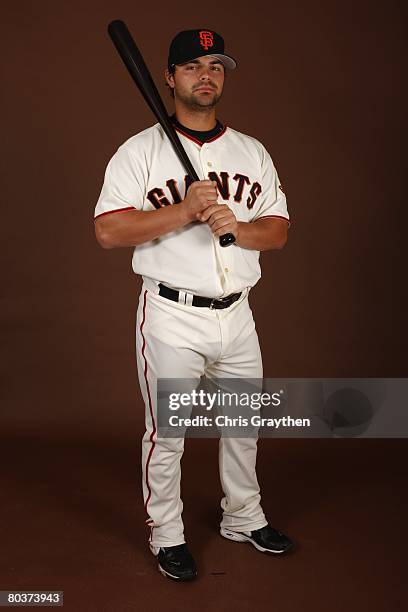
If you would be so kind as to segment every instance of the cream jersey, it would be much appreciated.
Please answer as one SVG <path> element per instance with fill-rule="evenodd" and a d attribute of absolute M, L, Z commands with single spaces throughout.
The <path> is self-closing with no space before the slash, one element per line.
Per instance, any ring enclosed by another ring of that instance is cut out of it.
<path fill-rule="evenodd" d="M 160 282 L 175 289 L 211 298 L 219 298 L 253 287 L 260 278 L 259 251 L 242 248 L 235 244 L 225 247 L 219 246 L 219 238 L 213 234 L 206 223 L 194 222 L 188 225 L 134 248 L 132 267 L 134 271 L 150 281 Z M 254 222 L 261 218 L 278 217 L 289 220 L 286 198 L 281 186 L 276 169 L 269 153 L 257 139 L 239 132 L 225 125 L 217 136 L 203 143 L 176 127 L 181 141 L 200 179 L 217 181 L 218 202 L 229 206 L 239 222 Z M 182 201 L 191 182 L 161 126 L 157 123 L 130 138 L 120 146 L 107 165 L 103 186 L 95 208 L 95 217 L 134 209 L 153 212 L 163 206 L 176 205 Z"/>

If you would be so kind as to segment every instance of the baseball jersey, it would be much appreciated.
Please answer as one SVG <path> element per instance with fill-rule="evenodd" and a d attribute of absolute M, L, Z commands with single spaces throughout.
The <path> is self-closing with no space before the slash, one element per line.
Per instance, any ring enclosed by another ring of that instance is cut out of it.
<path fill-rule="evenodd" d="M 259 251 L 243 248 L 235 244 L 225 247 L 219 246 L 219 237 L 214 235 L 206 223 L 195 222 L 133 248 L 132 270 L 146 279 L 161 282 L 170 287 L 205 297 L 218 298 L 253 287 L 260 278 Z M 286 200 L 276 169 L 269 153 L 259 140 L 224 125 L 217 135 L 203 143 L 182 129 L 179 123 L 174 123 L 179 137 L 200 179 L 217 181 L 218 202 L 229 206 L 238 221 L 253 222 L 261 218 L 280 217 L 290 223 Z M 161 126 L 157 123 L 130 138 L 120 146 L 108 163 L 101 192 L 95 208 L 95 219 L 103 215 L 136 209 L 153 212 L 163 206 L 176 205 L 182 201 L 191 182 Z"/>

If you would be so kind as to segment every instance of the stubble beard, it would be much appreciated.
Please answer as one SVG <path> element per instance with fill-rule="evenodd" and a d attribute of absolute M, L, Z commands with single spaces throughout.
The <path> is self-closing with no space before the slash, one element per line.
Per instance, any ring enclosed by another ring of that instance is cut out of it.
<path fill-rule="evenodd" d="M 205 112 L 215 107 L 219 101 L 222 95 L 215 92 L 210 95 L 200 96 L 200 94 L 192 93 L 188 95 L 178 92 L 174 95 L 176 95 L 177 99 L 183 103 L 187 108 L 196 112 Z"/>

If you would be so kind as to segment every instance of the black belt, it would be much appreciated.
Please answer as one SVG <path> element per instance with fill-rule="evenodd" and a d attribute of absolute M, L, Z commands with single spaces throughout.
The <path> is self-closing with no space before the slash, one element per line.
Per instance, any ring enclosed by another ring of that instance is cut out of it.
<path fill-rule="evenodd" d="M 211 309 L 222 309 L 227 308 L 239 299 L 242 293 L 238 293 L 232 294 L 224 298 L 214 299 L 193 295 L 192 306 L 201 307 L 207 307 Z M 176 302 L 179 302 L 179 291 L 170 288 L 160 283 L 159 284 L 159 295 Z"/>

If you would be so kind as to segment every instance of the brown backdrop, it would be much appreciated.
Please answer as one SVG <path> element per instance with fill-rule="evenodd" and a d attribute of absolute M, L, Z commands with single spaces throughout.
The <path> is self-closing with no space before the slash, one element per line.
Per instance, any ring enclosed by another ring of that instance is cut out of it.
<path fill-rule="evenodd" d="M 143 409 L 137 384 L 134 354 L 135 313 L 140 283 L 131 270 L 129 249 L 102 251 L 93 235 L 93 212 L 108 159 L 125 139 L 155 122 L 122 65 L 106 33 L 107 23 L 116 17 L 126 20 L 170 109 L 172 105 L 162 80 L 169 43 L 176 31 L 194 27 L 212 27 L 225 37 L 228 51 L 239 60 L 239 68 L 229 75 L 218 116 L 227 124 L 262 141 L 272 155 L 287 194 L 292 226 L 285 250 L 262 254 L 263 277 L 251 296 L 268 377 L 406 377 L 406 308 L 401 287 L 406 283 L 401 213 L 406 196 L 404 169 L 406 157 L 403 135 L 407 105 L 405 81 L 406 21 L 402 2 L 265 2 L 201 4 L 94 1 L 24 2 L 2 7 L 3 118 L 2 243 L 3 250 L 2 317 L 3 346 L 1 432 L 6 498 L 1 523 L 6 529 L 0 588 L 66 588 L 66 609 L 130 611 L 143 596 L 145 609 L 180 603 L 181 585 L 163 584 L 145 547 L 139 472 L 139 443 L 143 428 Z M 190 538 L 199 552 L 203 578 L 187 592 L 245 609 L 279 600 L 279 610 L 310 606 L 326 610 L 333 585 L 342 583 L 338 609 L 357 609 L 369 588 L 379 610 L 389 594 L 391 563 L 380 556 L 393 554 L 393 581 L 399 572 L 398 544 L 387 545 L 380 531 L 386 519 L 402 538 L 395 507 L 402 499 L 404 441 L 263 441 L 259 466 L 267 511 L 299 542 L 299 553 L 279 562 L 217 539 L 219 489 L 214 441 L 191 442 L 184 472 L 186 504 L 190 502 Z M 227 558 L 220 575 L 214 576 L 213 559 Z M 259 576 L 251 591 L 245 584 L 246 571 Z M 354 569 L 341 573 L 336 560 Z M 204 492 L 199 483 L 208 478 Z"/>

